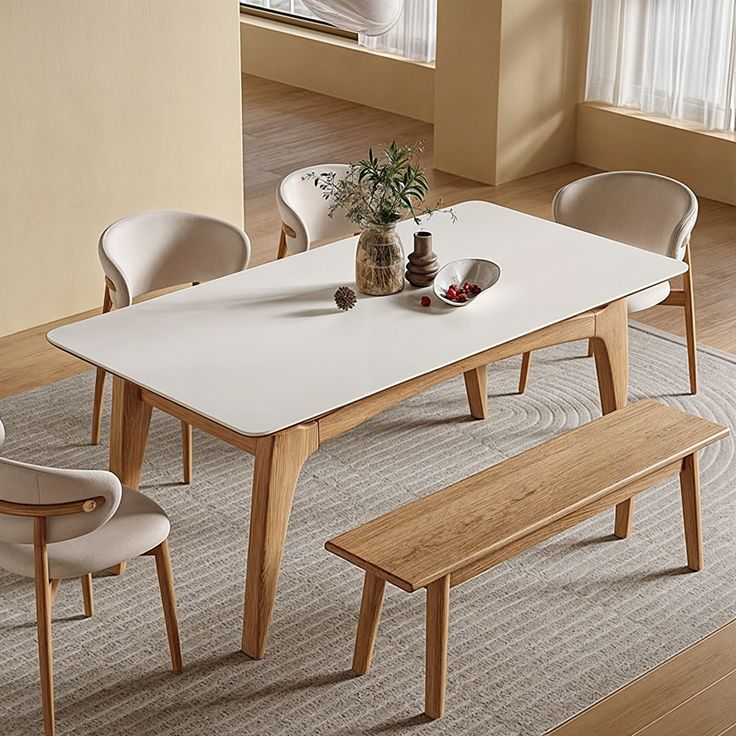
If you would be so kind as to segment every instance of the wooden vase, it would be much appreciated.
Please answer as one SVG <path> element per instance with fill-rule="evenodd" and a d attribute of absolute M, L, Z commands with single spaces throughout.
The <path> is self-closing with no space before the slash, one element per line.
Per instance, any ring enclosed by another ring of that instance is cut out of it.
<path fill-rule="evenodd" d="M 419 231 L 414 234 L 414 251 L 409 255 L 406 272 L 406 278 L 412 286 L 423 287 L 431 285 L 439 270 L 439 259 L 432 250 L 432 234 L 427 231 Z"/>
<path fill-rule="evenodd" d="M 364 294 L 380 296 L 396 293 L 404 289 L 404 252 L 400 238 L 396 232 L 395 225 L 367 228 L 361 232 L 356 251 L 356 284 L 359 291 Z"/>

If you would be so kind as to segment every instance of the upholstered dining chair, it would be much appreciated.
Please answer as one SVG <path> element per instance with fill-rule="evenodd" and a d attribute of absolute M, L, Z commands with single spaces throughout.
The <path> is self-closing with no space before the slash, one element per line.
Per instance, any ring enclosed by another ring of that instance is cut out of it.
<path fill-rule="evenodd" d="M 231 223 L 204 215 L 172 211 L 157 211 L 132 215 L 110 225 L 102 234 L 99 241 L 99 256 L 105 276 L 105 285 L 102 312 L 123 308 L 131 305 L 136 297 L 161 289 L 186 284 L 196 284 L 244 270 L 250 260 L 251 244 L 245 232 Z M 91 444 L 99 444 L 103 395 L 106 375 L 104 369 L 98 367 L 95 380 Z M 182 421 L 183 482 L 190 483 L 192 476 L 192 428 Z"/>
<path fill-rule="evenodd" d="M 656 174 L 637 171 L 617 171 L 597 174 L 574 181 L 559 190 L 553 199 L 553 217 L 556 222 L 578 229 L 684 261 L 689 267 L 683 278 L 683 289 L 673 290 L 668 282 L 656 285 L 630 296 L 627 301 L 629 314 L 660 304 L 684 307 L 687 343 L 690 393 L 697 393 L 697 367 L 692 262 L 689 241 L 698 213 L 698 204 L 695 195 L 687 186 L 676 180 Z M 527 383 L 531 361 L 531 353 L 525 353 L 522 358 L 519 392 L 523 393 Z M 592 355 L 592 347 L 589 343 L 588 356 Z"/>
<path fill-rule="evenodd" d="M 85 615 L 93 615 L 92 573 L 137 556 L 150 555 L 155 558 L 173 671 L 180 673 L 182 666 L 172 573 L 168 545 L 170 522 L 165 512 L 152 500 L 138 492 L 122 486 L 115 475 L 106 471 L 58 469 L 33 465 L 0 458 L 0 567 L 24 577 L 35 578 L 35 590 L 41 690 L 45 735 L 52 736 L 55 732 L 51 631 L 51 610 L 61 579 L 80 578 L 82 583 Z M 0 439 L 5 435 L 0 422 Z"/>
<path fill-rule="evenodd" d="M 305 179 L 306 173 L 335 173 L 338 178 L 344 177 L 349 167 L 345 164 L 325 164 L 306 167 L 291 173 L 283 179 L 277 190 L 277 204 L 281 218 L 281 227 L 278 251 L 278 258 L 308 250 L 313 243 L 338 239 L 354 234 L 355 226 L 348 221 L 340 209 L 329 215 L 330 203 L 323 196 L 323 191 L 310 179 Z"/>

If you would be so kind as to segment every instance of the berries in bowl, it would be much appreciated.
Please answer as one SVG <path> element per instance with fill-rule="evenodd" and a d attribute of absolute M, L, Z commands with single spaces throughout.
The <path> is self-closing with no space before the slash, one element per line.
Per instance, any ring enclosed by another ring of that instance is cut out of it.
<path fill-rule="evenodd" d="M 447 264 L 441 269 L 435 278 L 433 287 L 436 296 L 444 302 L 452 306 L 465 306 L 471 303 L 497 282 L 500 276 L 500 268 L 496 263 L 483 259 L 461 259 Z"/>

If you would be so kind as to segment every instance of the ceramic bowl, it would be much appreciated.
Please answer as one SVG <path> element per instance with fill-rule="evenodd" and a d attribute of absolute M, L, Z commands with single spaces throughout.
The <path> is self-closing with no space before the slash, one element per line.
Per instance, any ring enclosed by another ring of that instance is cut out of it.
<path fill-rule="evenodd" d="M 434 280 L 433 288 L 436 296 L 448 305 L 457 307 L 469 305 L 484 295 L 486 291 L 498 281 L 501 271 L 497 264 L 489 260 L 472 258 L 451 261 L 441 268 Z M 465 302 L 457 302 L 450 300 L 445 296 L 449 286 L 454 283 L 462 285 L 466 281 L 477 284 L 483 290 L 476 297 L 470 298 Z"/>

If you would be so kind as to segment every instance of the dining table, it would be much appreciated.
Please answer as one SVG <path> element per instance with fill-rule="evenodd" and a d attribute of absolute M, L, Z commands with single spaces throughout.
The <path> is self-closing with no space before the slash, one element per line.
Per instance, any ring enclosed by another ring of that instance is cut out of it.
<path fill-rule="evenodd" d="M 338 311 L 332 297 L 339 286 L 354 286 L 356 236 L 55 329 L 47 335 L 53 345 L 113 374 L 109 467 L 125 485 L 138 488 L 152 409 L 160 409 L 254 456 L 241 649 L 253 658 L 264 657 L 293 498 L 303 463 L 324 444 L 426 389 L 463 374 L 471 416 L 480 421 L 488 417 L 488 364 L 559 343 L 588 339 L 594 355 L 603 414 L 626 405 L 628 377 L 627 296 L 681 274 L 688 267 L 679 261 L 484 201 L 470 201 L 453 206 L 454 218 L 440 211 L 420 226 L 433 232 L 433 248 L 441 264 L 464 258 L 488 258 L 501 268 L 496 284 L 460 307 L 443 303 L 427 288 L 406 287 L 399 293 L 380 297 L 359 295 L 354 309 Z M 615 532 L 620 538 L 630 534 L 633 505 L 629 500 L 616 507 Z M 418 224 L 409 219 L 396 226 L 406 248 Z M 426 308 L 419 299 L 427 294 L 432 303 Z"/>

